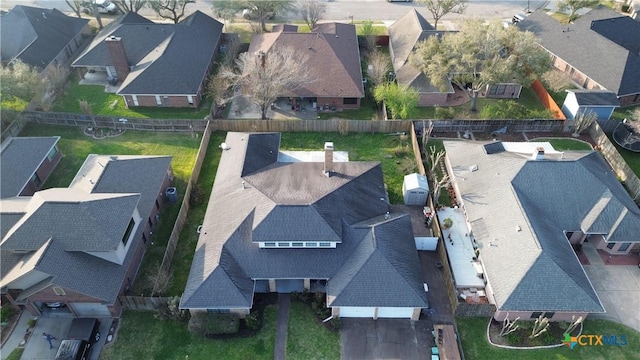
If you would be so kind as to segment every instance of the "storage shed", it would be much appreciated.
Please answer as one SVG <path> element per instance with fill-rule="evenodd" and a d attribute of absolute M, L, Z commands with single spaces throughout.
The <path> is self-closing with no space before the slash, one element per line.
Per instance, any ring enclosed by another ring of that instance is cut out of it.
<path fill-rule="evenodd" d="M 429 191 L 428 182 L 426 177 L 416 173 L 405 175 L 403 185 L 403 196 L 405 205 L 419 205 L 421 206 L 426 204 L 427 198 Z"/>

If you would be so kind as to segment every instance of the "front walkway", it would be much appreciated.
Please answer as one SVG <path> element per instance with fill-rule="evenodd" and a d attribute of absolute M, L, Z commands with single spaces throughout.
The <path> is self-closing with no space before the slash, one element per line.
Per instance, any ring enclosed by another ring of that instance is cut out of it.
<path fill-rule="evenodd" d="M 290 294 L 286 293 L 280 293 L 278 296 L 278 302 L 277 319 L 275 343 L 274 356 L 274 360 L 286 360 L 286 351 L 288 331 L 288 323 L 290 303 Z"/>
<path fill-rule="evenodd" d="M 626 325 L 640 332 L 640 286 L 640 270 L 637 264 L 633 265 L 615 265 L 605 263 L 599 253 L 589 242 L 585 242 L 582 247 L 582 250 L 588 259 L 590 265 L 583 266 L 606 311 L 604 314 L 595 314 L 589 315 L 589 318 L 598 318 L 610 320 Z"/>

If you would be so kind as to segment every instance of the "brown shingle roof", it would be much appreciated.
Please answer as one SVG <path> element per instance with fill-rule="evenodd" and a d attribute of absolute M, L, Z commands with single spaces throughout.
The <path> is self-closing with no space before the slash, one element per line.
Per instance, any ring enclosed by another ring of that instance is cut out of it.
<path fill-rule="evenodd" d="M 315 72 L 316 81 L 313 82 L 294 91 L 295 96 L 308 97 L 363 97 L 364 93 L 358 43 L 354 25 L 337 23 L 319 24 L 311 33 L 303 33 L 291 32 L 286 28 L 276 33 L 258 34 L 253 37 L 248 52 L 253 53 L 260 51 L 268 52 L 273 46 L 294 48 L 297 53 L 303 53 L 309 55 L 308 66 L 310 70 Z"/>

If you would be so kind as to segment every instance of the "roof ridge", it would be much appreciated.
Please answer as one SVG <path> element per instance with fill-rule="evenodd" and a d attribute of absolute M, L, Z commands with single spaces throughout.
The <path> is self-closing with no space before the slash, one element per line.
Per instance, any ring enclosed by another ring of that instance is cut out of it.
<path fill-rule="evenodd" d="M 592 294 L 596 296 L 596 299 L 593 298 L 580 284 L 576 282 L 572 274 L 568 273 L 562 265 L 554 257 L 547 253 L 544 249 L 539 253 L 538 258 L 543 256 L 547 258 L 553 262 L 561 271 L 568 275 L 565 277 L 571 280 L 570 281 L 576 285 L 584 295 L 588 297 L 593 300 L 596 300 L 599 305 L 604 309 L 604 306 L 601 301 L 591 281 L 586 273 L 581 263 L 580 268 L 582 271 L 582 273 L 589 283 L 591 290 L 593 290 Z M 580 261 L 575 252 L 573 253 L 575 260 L 579 263 Z"/>

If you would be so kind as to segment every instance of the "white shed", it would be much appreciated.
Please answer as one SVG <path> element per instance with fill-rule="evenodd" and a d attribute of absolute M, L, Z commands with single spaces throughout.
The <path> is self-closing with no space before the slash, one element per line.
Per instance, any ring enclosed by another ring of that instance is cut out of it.
<path fill-rule="evenodd" d="M 402 191 L 403 191 L 404 203 L 406 205 L 418 205 L 422 206 L 426 204 L 427 198 L 429 192 L 429 188 L 427 178 L 423 175 L 415 173 L 404 176 L 404 179 Z"/>

